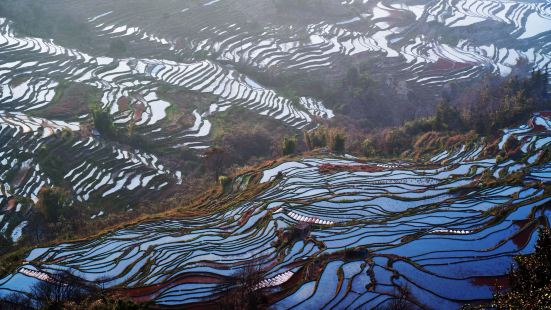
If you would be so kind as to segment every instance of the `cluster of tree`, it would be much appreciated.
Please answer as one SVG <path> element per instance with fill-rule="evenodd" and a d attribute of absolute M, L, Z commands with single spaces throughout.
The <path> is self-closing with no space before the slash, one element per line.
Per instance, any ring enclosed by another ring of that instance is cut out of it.
<path fill-rule="evenodd" d="M 345 142 L 346 140 L 345 135 L 342 130 L 334 129 L 329 129 L 323 126 L 311 131 L 307 132 L 306 130 L 304 133 L 304 140 L 307 147 L 310 150 L 327 147 L 332 151 L 336 153 L 345 153 Z"/>
<path fill-rule="evenodd" d="M 275 153 L 273 137 L 267 130 L 261 127 L 256 127 L 254 128 L 238 128 L 227 133 L 220 138 L 219 145 L 225 149 L 228 156 L 228 160 L 231 164 L 242 165 L 246 164 L 256 158 L 270 157 Z"/>
<path fill-rule="evenodd" d="M 513 76 L 503 79 L 488 80 L 482 87 L 459 95 L 454 99 L 447 99 L 437 104 L 436 113 L 431 117 L 421 118 L 406 122 L 403 126 L 378 130 L 373 132 L 362 142 L 361 147 L 364 154 L 368 156 L 380 155 L 385 156 L 395 156 L 418 147 L 425 147 L 435 141 L 428 138 L 443 138 L 438 143 L 448 143 L 450 139 L 462 135 L 473 139 L 476 135 L 485 136 L 495 135 L 500 129 L 509 127 L 526 121 L 533 112 L 549 109 L 551 107 L 549 94 L 547 90 L 548 74 L 540 71 L 534 71 L 528 78 L 523 79 Z"/>
<path fill-rule="evenodd" d="M 72 201 L 70 193 L 66 190 L 60 187 L 54 187 L 46 187 L 40 190 L 38 197 L 38 202 L 36 203 L 36 207 L 37 211 L 41 213 L 44 219 L 48 222 L 53 223 L 59 221 L 63 217 L 68 217 L 72 211 Z"/>
<path fill-rule="evenodd" d="M 451 102 L 461 109 L 461 117 L 464 123 L 468 128 L 473 129 L 482 134 L 488 134 L 527 118 L 535 110 L 550 109 L 549 100 L 548 85 L 549 81 L 547 72 L 536 70 L 531 73 L 529 77 L 525 78 L 520 78 L 514 75 L 504 79 L 487 79 L 480 88 L 463 93 Z"/>
<path fill-rule="evenodd" d="M 247 310 L 268 309 L 269 305 L 264 294 L 258 289 L 256 287 L 263 279 L 263 273 L 259 266 L 249 263 L 230 277 L 229 276 L 228 281 L 222 284 L 223 292 L 217 303 L 219 309 L 230 310 Z"/>
<path fill-rule="evenodd" d="M 283 138 L 280 149 L 284 156 L 300 151 L 327 148 L 336 153 L 348 152 L 368 156 L 398 156 L 407 152 L 415 154 L 429 153 L 461 143 L 473 143 L 481 136 L 496 136 L 499 130 L 525 122 L 533 112 L 551 109 L 548 87 L 548 73 L 540 71 L 534 71 L 523 79 L 513 76 L 503 78 L 495 77 L 489 78 L 480 86 L 463 92 L 457 91 L 445 94 L 442 101 L 438 103 L 432 116 L 413 119 L 398 127 L 375 128 L 366 133 L 367 129 L 379 126 L 365 125 L 364 121 L 346 118 L 304 133 L 300 140 L 293 136 Z M 372 81 L 359 70 L 351 70 L 347 79 L 354 82 L 350 85 L 346 83 L 342 86 L 349 92 L 359 92 L 371 87 Z M 389 115 L 380 111 L 376 113 L 382 120 Z M 367 94 L 358 94 L 360 98 Z"/>
<path fill-rule="evenodd" d="M 283 156 L 291 155 L 295 153 L 297 149 L 297 139 L 294 135 L 290 137 L 284 137 L 282 142 L 281 151 Z"/>
<path fill-rule="evenodd" d="M 383 75 L 371 75 L 371 71 L 380 71 L 380 68 L 374 68 L 372 63 L 362 63 L 351 68 L 338 80 L 332 83 L 331 87 L 325 87 L 325 89 L 319 96 L 323 101 L 340 114 L 347 116 L 355 122 L 360 127 L 366 129 L 372 129 L 399 125 L 405 120 L 410 119 L 415 116 L 415 111 L 426 111 L 425 107 L 416 103 L 420 100 L 414 97 L 411 93 L 399 95 L 392 83 L 385 79 Z"/>
<path fill-rule="evenodd" d="M 38 195 L 38 199 L 33 210 L 28 217 L 28 224 L 25 229 L 25 234 L 23 239 L 17 245 L 37 244 L 44 241 L 49 240 L 62 235 L 71 235 L 83 229 L 83 224 L 88 219 L 83 205 L 78 204 L 74 202 L 71 192 L 65 188 L 60 186 L 49 186 L 41 189 Z"/>
<path fill-rule="evenodd" d="M 146 139 L 141 135 L 134 132 L 134 123 L 131 122 L 127 127 L 119 127 L 115 125 L 113 117 L 108 109 L 104 109 L 97 105 L 92 108 L 92 114 L 94 127 L 100 135 L 110 140 L 134 147 L 139 149 L 151 151 L 161 149 L 164 147 L 157 145 Z"/>
<path fill-rule="evenodd" d="M 102 135 L 110 139 L 116 139 L 120 134 L 114 123 L 113 118 L 111 114 L 107 109 L 103 109 L 98 105 L 92 108 L 92 115 L 95 129 Z"/>
<path fill-rule="evenodd" d="M 526 121 L 533 112 L 551 108 L 547 87 L 548 83 L 548 73 L 540 71 L 533 71 L 527 78 L 521 79 L 515 76 L 488 79 L 482 86 L 470 91 L 462 93 L 456 93 L 454 97 L 447 95 L 437 106 L 434 115 L 430 117 L 419 118 L 406 122 L 400 127 L 377 129 L 365 135 L 361 141 L 352 140 L 348 144 L 349 150 L 353 153 L 361 153 L 366 156 L 397 156 L 407 151 L 431 152 L 460 143 L 469 143 L 474 141 L 480 136 L 488 136 L 496 134 L 499 130 Z M 354 129 L 344 128 L 328 128 L 323 126 L 314 130 L 304 132 L 302 141 L 306 149 L 311 150 L 319 148 L 327 148 L 336 153 L 344 153 L 347 147 L 346 142 L 353 134 Z M 304 149 L 297 138 L 292 136 L 283 138 L 281 149 L 282 155 L 289 155 Z M 354 88 L 347 90 L 353 92 L 370 87 L 371 80 L 357 71 L 350 71 L 348 80 L 354 81 Z"/>

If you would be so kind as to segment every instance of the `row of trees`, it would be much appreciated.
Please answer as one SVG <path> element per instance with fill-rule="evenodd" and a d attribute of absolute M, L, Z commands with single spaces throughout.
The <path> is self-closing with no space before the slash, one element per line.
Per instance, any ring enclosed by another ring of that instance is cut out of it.
<path fill-rule="evenodd" d="M 208 148 L 203 154 L 204 162 L 204 168 L 213 175 L 215 180 L 219 180 L 230 166 L 237 164 L 244 164 L 254 157 L 269 157 L 270 155 L 278 153 L 284 156 L 291 155 L 303 150 L 312 150 L 320 148 L 327 148 L 335 153 L 341 154 L 345 152 L 346 148 L 346 136 L 342 130 L 331 129 L 323 126 L 311 131 L 304 131 L 302 145 L 297 136 L 284 136 L 279 147 L 274 149 L 272 139 L 268 134 L 258 130 L 254 130 L 244 134 L 237 133 L 226 136 L 221 142 L 222 146 Z"/>
<path fill-rule="evenodd" d="M 427 142 L 428 133 L 432 133 L 433 138 L 445 136 L 448 140 L 458 134 L 472 137 L 476 135 L 483 136 L 489 136 L 497 134 L 500 129 L 510 127 L 520 123 L 526 122 L 532 113 L 551 108 L 550 97 L 547 89 L 548 73 L 534 70 L 528 78 L 523 79 L 513 76 L 503 79 L 488 79 L 481 87 L 444 100 L 437 105 L 435 114 L 431 117 L 421 118 L 406 122 L 403 126 L 378 130 L 369 134 L 361 145 L 361 149 L 365 155 L 370 156 L 378 155 L 387 156 L 396 156 L 407 150 L 411 150 L 422 146 L 419 141 Z"/>
<path fill-rule="evenodd" d="M 305 147 L 309 150 L 313 150 L 321 148 L 327 148 L 333 152 L 339 154 L 345 153 L 346 147 L 346 137 L 342 130 L 334 129 L 329 129 L 323 126 L 311 131 L 303 131 L 303 140 Z M 284 137 L 281 148 L 281 152 L 284 156 L 296 153 L 298 149 L 298 140 L 296 136 L 292 137 Z"/>
<path fill-rule="evenodd" d="M 49 309 L 53 310 L 57 309 L 76 310 L 84 309 L 95 310 L 142 310 L 149 309 L 149 304 L 145 303 L 137 303 L 119 295 L 114 295 L 103 287 L 100 281 L 94 282 L 87 281 L 75 276 L 71 272 L 63 271 L 52 275 L 49 281 L 40 281 L 31 288 L 29 296 L 19 293 L 14 293 L 0 300 L 0 309 L 13 310 L 42 309 Z"/>

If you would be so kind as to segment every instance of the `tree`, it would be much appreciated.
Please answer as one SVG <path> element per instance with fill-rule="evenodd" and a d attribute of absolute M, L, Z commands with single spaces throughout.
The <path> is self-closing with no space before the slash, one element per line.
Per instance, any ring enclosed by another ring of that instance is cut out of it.
<path fill-rule="evenodd" d="M 282 153 L 284 156 L 294 154 L 296 151 L 296 147 L 297 141 L 295 137 L 286 137 L 283 139 L 282 148 Z"/>
<path fill-rule="evenodd" d="M 226 151 L 222 148 L 212 147 L 205 151 L 204 156 L 205 160 L 205 164 L 208 170 L 214 173 L 215 177 L 217 181 L 224 170 L 227 160 L 227 156 Z"/>
<path fill-rule="evenodd" d="M 368 157 L 372 157 L 376 155 L 376 148 L 372 140 L 368 138 L 362 142 L 362 149 L 364 156 Z"/>
<path fill-rule="evenodd" d="M 512 269 L 509 276 L 510 284 L 510 290 L 504 294 L 500 293 L 496 294 L 493 307 L 500 309 L 551 309 L 551 229 L 547 228 L 540 228 L 539 233 L 539 238 L 536 245 L 534 254 L 530 255 L 515 257 L 516 267 Z"/>
<path fill-rule="evenodd" d="M 92 109 L 92 115 L 94 123 L 94 127 L 98 130 L 98 132 L 108 138 L 115 139 L 117 136 L 117 131 L 110 113 L 107 109 L 103 109 L 98 106 Z"/>
<path fill-rule="evenodd" d="M 310 138 L 310 133 L 309 135 L 308 131 L 303 131 L 303 135 L 304 141 L 309 151 L 314 149 L 314 147 Z"/>
<path fill-rule="evenodd" d="M 53 186 L 55 187 L 48 187 L 44 188 L 39 192 L 37 205 L 36 206 L 39 212 L 45 217 L 46 221 L 51 222 L 57 222 L 62 215 L 66 212 L 67 208 L 71 206 L 71 201 L 69 192 L 62 188 Z"/>
<path fill-rule="evenodd" d="M 90 296 L 96 294 L 98 290 L 96 286 L 86 282 L 67 271 L 63 271 L 56 274 L 52 275 L 50 281 L 39 281 L 31 290 L 32 297 L 37 301 L 40 308 L 55 309 L 65 309 L 64 303 L 71 301 L 78 303 L 82 302 Z"/>
<path fill-rule="evenodd" d="M 25 294 L 17 293 L 12 294 L 0 300 L 0 309 L 12 310 L 43 309 L 48 309 L 52 310 L 56 309 L 73 310 L 87 309 L 96 310 L 141 310 L 150 309 L 150 303 L 142 303 L 134 302 L 126 297 L 106 290 L 98 285 L 97 282 L 88 282 L 77 277 L 66 271 L 55 273 L 48 281 L 41 281 L 32 287 L 30 296 Z"/>
<path fill-rule="evenodd" d="M 442 101 L 437 105 L 437 109 L 435 117 L 435 126 L 434 130 L 462 130 L 464 126 L 463 127 L 463 122 L 457 109 L 453 107 L 446 101 Z"/>
<path fill-rule="evenodd" d="M 28 296 L 18 293 L 12 293 L 7 296 L 0 299 L 0 309 L 7 310 L 24 310 L 33 309 L 32 304 L 32 300 Z"/>
<path fill-rule="evenodd" d="M 343 133 L 333 130 L 330 132 L 329 141 L 329 146 L 332 151 L 336 153 L 341 154 L 345 152 L 345 141 L 346 139 Z"/>
<path fill-rule="evenodd" d="M 241 269 L 234 274 L 226 283 L 222 284 L 224 292 L 219 301 L 219 305 L 221 309 L 236 310 L 246 310 L 267 309 L 267 301 L 261 290 L 256 287 L 263 280 L 262 272 L 259 266 L 252 263 L 248 263 Z"/>

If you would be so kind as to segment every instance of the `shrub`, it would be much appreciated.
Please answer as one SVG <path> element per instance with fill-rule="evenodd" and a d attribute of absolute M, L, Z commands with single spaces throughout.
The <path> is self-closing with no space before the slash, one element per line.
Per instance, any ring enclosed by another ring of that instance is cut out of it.
<path fill-rule="evenodd" d="M 98 130 L 98 132 L 108 138 L 113 139 L 117 137 L 117 131 L 115 126 L 111 115 L 107 109 L 102 109 L 98 106 L 92 108 L 92 114 L 94 123 L 94 127 Z"/>
<path fill-rule="evenodd" d="M 297 143 L 297 139 L 294 137 L 286 137 L 283 139 L 282 148 L 282 153 L 284 156 L 294 154 L 296 151 Z"/>
<path fill-rule="evenodd" d="M 226 185 L 230 184 L 231 180 L 229 177 L 225 176 L 219 176 L 218 180 L 220 185 L 223 187 L 228 186 Z"/>
<path fill-rule="evenodd" d="M 256 289 L 255 286 L 263 280 L 262 271 L 258 265 L 253 265 L 253 263 L 249 263 L 234 274 L 227 282 L 222 284 L 223 288 L 223 294 L 218 301 L 218 305 L 220 309 L 236 310 L 261 309 L 267 309 L 267 301 L 261 289 Z"/>
<path fill-rule="evenodd" d="M 39 193 L 38 198 L 39 198 L 36 206 L 39 212 L 43 214 L 44 218 L 49 222 L 57 222 L 66 212 L 70 205 L 71 201 L 69 192 L 62 188 L 58 187 L 50 187 L 48 188 L 43 188 Z"/>
<path fill-rule="evenodd" d="M 362 151 L 365 157 L 372 157 L 376 155 L 377 151 L 376 152 L 376 148 L 372 140 L 368 138 L 362 142 Z"/>
<path fill-rule="evenodd" d="M 323 126 L 309 132 L 304 132 L 304 139 L 307 146 L 309 150 L 313 150 L 317 148 L 319 148 L 326 147 L 329 139 L 328 138 L 328 132 L 327 128 Z"/>
<path fill-rule="evenodd" d="M 340 132 L 333 130 L 330 132 L 329 139 L 329 146 L 332 151 L 336 153 L 344 153 L 345 151 L 345 135 Z"/>

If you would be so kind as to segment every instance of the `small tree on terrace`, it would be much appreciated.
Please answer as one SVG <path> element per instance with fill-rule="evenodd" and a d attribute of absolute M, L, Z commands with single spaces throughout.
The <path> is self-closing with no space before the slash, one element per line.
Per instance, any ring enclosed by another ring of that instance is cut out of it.
<path fill-rule="evenodd" d="M 262 271 L 259 266 L 252 263 L 247 263 L 244 267 L 237 272 L 228 279 L 227 283 L 222 284 L 224 292 L 219 301 L 219 305 L 221 309 L 234 310 L 248 310 L 267 309 L 267 301 L 261 289 L 255 287 L 263 280 Z"/>
<path fill-rule="evenodd" d="M 64 213 L 71 203 L 70 196 L 69 192 L 62 188 L 53 186 L 53 187 L 43 188 L 39 193 L 38 197 L 38 201 L 36 205 L 37 209 L 44 217 L 48 222 L 57 222 Z"/>
<path fill-rule="evenodd" d="M 345 136 L 341 132 L 334 130 L 333 129 L 330 133 L 329 145 L 331 150 L 332 151 L 340 154 L 345 152 Z"/>
<path fill-rule="evenodd" d="M 295 137 L 285 137 L 282 144 L 282 153 L 284 156 L 293 154 L 296 152 L 296 148 L 297 140 Z"/>
<path fill-rule="evenodd" d="M 227 156 L 226 151 L 222 148 L 215 147 L 211 147 L 204 153 L 205 163 L 206 168 L 210 171 L 214 173 L 215 180 L 219 181 L 218 180 L 224 170 L 227 163 Z"/>
<path fill-rule="evenodd" d="M 368 138 L 362 142 L 362 149 L 364 156 L 371 157 L 375 156 L 376 154 L 376 148 L 372 140 Z"/>

